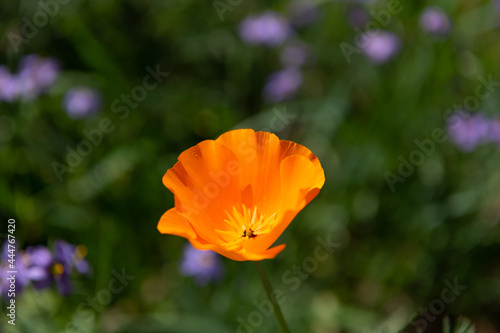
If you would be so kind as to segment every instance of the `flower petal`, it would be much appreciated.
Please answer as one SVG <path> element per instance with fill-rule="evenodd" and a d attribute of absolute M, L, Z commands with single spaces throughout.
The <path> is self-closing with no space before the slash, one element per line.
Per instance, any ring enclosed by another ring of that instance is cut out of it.
<path fill-rule="evenodd" d="M 265 132 L 255 132 L 249 128 L 227 132 L 214 141 L 207 140 L 185 151 L 180 155 L 177 163 L 163 176 L 163 184 L 175 194 L 175 208 L 165 213 L 158 225 L 158 230 L 187 238 L 195 249 L 211 250 L 236 261 L 271 259 L 284 249 L 284 244 L 270 248 L 301 209 L 317 195 L 325 180 L 324 173 L 316 156 L 308 148 L 290 141 L 280 140 L 273 134 Z M 244 233 L 238 237 L 239 226 Z"/>
<path fill-rule="evenodd" d="M 254 247 L 256 251 L 266 249 L 274 243 L 288 226 L 293 219 L 319 192 L 325 181 L 324 173 L 317 158 L 312 160 L 308 157 L 301 155 L 294 155 L 286 157 L 281 163 L 280 168 L 281 187 L 280 196 L 281 199 L 279 207 L 275 208 L 278 213 L 279 222 L 268 234 L 255 238 Z"/>
<path fill-rule="evenodd" d="M 172 208 L 163 214 L 156 228 L 163 234 L 170 234 L 180 236 L 189 239 L 198 237 L 194 231 L 188 221 L 182 216 L 178 212 L 176 208 Z"/>
<path fill-rule="evenodd" d="M 317 159 L 311 161 L 306 157 L 299 155 L 295 155 L 286 158 L 281 164 L 282 194 L 282 203 L 280 210 L 283 215 L 281 223 L 272 231 L 279 235 L 284 231 L 291 221 L 309 202 L 315 198 L 324 184 L 325 180 L 324 172 Z"/>
<path fill-rule="evenodd" d="M 279 166 L 282 158 L 280 152 L 280 141 L 276 135 L 266 132 L 256 132 L 251 129 L 241 129 L 227 132 L 215 140 L 233 150 L 239 161 L 241 167 L 240 182 L 240 187 L 243 193 L 243 203 L 248 207 L 258 206 L 260 212 L 266 215 L 272 215 L 279 205 L 280 197 L 280 189 Z"/>
<path fill-rule="evenodd" d="M 198 235 L 204 239 L 216 242 L 221 238 L 214 231 L 224 225 L 225 212 L 241 202 L 241 193 L 237 176 L 239 169 L 238 160 L 231 150 L 221 144 L 211 140 L 206 140 L 185 151 L 179 156 L 178 161 L 163 177 L 163 184 L 174 193 L 178 213 L 185 217 Z"/>
<path fill-rule="evenodd" d="M 232 260 L 239 261 L 243 261 L 248 260 L 243 257 L 240 253 L 227 251 L 219 246 L 215 245 L 217 244 L 207 242 L 199 238 L 197 239 L 189 239 L 190 242 L 193 247 L 200 250 L 210 250 L 220 254 Z"/>
<path fill-rule="evenodd" d="M 231 252 L 224 249 L 214 244 L 210 243 L 206 243 L 199 239 L 188 239 L 193 247 L 200 250 L 210 250 L 220 254 L 232 260 L 239 261 L 247 261 L 249 260 L 254 261 L 258 261 L 266 259 L 272 259 L 283 250 L 287 246 L 284 244 L 278 245 L 261 253 L 247 252 L 249 251 L 241 252 Z"/>
<path fill-rule="evenodd" d="M 260 254 L 260 258 L 256 259 L 250 259 L 253 260 L 272 259 L 276 257 L 279 253 L 285 249 L 286 245 L 287 244 L 282 244 L 271 248 L 266 251 L 261 255 Z"/>

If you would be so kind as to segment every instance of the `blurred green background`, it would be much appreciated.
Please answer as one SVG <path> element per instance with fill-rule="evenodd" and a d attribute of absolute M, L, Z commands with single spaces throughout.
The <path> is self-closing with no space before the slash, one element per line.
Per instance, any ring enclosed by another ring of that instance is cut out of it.
<path fill-rule="evenodd" d="M 38 291 L 28 288 L 17 296 L 17 326 L 7 325 L 5 302 L 1 309 L 0 331 L 10 332 L 278 332 L 273 315 L 260 315 L 263 324 L 251 326 L 260 316 L 252 315 L 266 298 L 253 263 L 222 259 L 225 270 L 224 279 L 201 287 L 178 271 L 185 239 L 160 234 L 155 227 L 162 214 L 174 205 L 173 195 L 162 185 L 161 178 L 183 150 L 234 128 L 269 129 L 282 138 L 304 144 L 318 156 L 325 170 L 326 182 L 319 196 L 299 214 L 280 239 L 288 247 L 273 260 L 263 261 L 274 287 L 284 292 L 283 311 L 293 332 L 396 332 L 409 325 L 408 333 L 415 331 L 411 321 L 436 299 L 441 299 L 446 280 L 468 286 L 438 314 L 467 315 L 481 332 L 500 332 L 500 160 L 498 143 L 483 144 L 471 151 L 463 151 L 448 136 L 406 176 L 400 176 L 401 157 L 408 160 L 413 152 L 421 150 L 414 140 L 430 140 L 435 129 L 447 130 L 447 111 L 476 93 L 480 77 L 500 81 L 498 62 L 500 54 L 499 14 L 496 1 L 400 1 L 401 10 L 382 28 L 400 37 L 400 52 L 383 64 L 372 63 L 362 52 L 353 53 L 349 62 L 341 51 L 342 42 L 354 46 L 358 31 L 349 18 L 360 11 L 367 22 L 375 21 L 370 11 L 388 10 L 389 2 L 316 1 L 317 15 L 310 24 L 293 28 L 293 38 L 308 47 L 309 59 L 301 68 L 303 80 L 295 96 L 274 103 L 265 99 L 262 93 L 269 75 L 282 69 L 279 56 L 285 44 L 273 48 L 245 43 L 238 32 L 240 22 L 248 16 L 272 10 L 290 19 L 290 1 L 221 1 L 228 9 L 220 16 L 213 1 L 176 0 L 68 0 L 57 2 L 57 10 L 31 39 L 12 44 L 12 32 L 21 36 L 25 17 L 29 20 L 41 9 L 38 1 L 1 1 L 0 6 L 1 63 L 14 73 L 22 57 L 30 53 L 58 59 L 62 69 L 56 82 L 35 100 L 0 101 L 0 233 L 7 233 L 7 218 L 17 219 L 16 239 L 22 248 L 37 244 L 50 245 L 56 238 L 87 246 L 92 275 L 75 277 L 73 294 L 63 299 L 54 288 Z M 116 127 L 59 181 L 52 163 L 66 164 L 67 146 L 75 149 L 85 137 L 82 131 L 96 129 L 106 117 Z M 77 119 L 69 117 L 62 106 L 65 93 L 78 84 L 99 90 L 103 101 L 99 113 Z M 121 119 L 122 112 L 113 112 L 113 102 L 143 82 L 148 67 L 170 73 Z M 301 281 L 296 289 L 282 275 L 313 255 L 319 239 L 329 237 L 341 246 L 306 276 L 291 273 Z M 98 310 L 82 315 L 78 306 L 108 287 L 114 270 L 123 271 L 135 278 Z M 423 31 L 418 18 L 429 5 L 438 6 L 451 17 L 451 31 L 437 36 Z M 494 120 L 499 114 L 500 91 L 496 85 L 475 110 Z M 274 126 L 274 119 L 284 113 L 288 115 L 282 126 Z M 433 315 L 428 329 L 441 320 Z M 400 177 L 390 187 L 387 177 Z"/>

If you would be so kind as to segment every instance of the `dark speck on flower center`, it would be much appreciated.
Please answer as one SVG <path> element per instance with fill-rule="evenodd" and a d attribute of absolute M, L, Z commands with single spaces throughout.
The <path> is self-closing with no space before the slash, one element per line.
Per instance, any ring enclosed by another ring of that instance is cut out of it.
<path fill-rule="evenodd" d="M 257 236 L 251 228 L 249 233 L 248 234 L 246 228 L 243 233 L 242 237 L 254 238 L 257 237 Z"/>

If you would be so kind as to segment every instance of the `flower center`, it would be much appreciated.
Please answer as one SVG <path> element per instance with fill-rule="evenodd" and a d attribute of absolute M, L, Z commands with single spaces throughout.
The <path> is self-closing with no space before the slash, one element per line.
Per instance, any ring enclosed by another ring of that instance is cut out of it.
<path fill-rule="evenodd" d="M 278 222 L 276 218 L 276 213 L 268 217 L 258 213 L 257 207 L 254 207 L 253 211 L 243 204 L 240 211 L 234 206 L 231 213 L 226 211 L 227 219 L 223 220 L 226 222 L 226 226 L 225 230 L 216 230 L 217 233 L 221 238 L 223 242 L 222 245 L 227 251 L 238 251 L 245 248 L 244 247 L 245 242 L 254 239 L 260 235 L 267 233 L 275 227 Z"/>
<path fill-rule="evenodd" d="M 52 266 L 52 268 L 53 274 L 58 275 L 60 275 L 64 273 L 64 266 L 62 264 L 58 263 Z"/>
<path fill-rule="evenodd" d="M 243 233 L 242 237 L 255 238 L 257 236 L 253 230 L 251 229 L 249 229 L 249 233 L 247 235 L 247 231 L 246 228 L 243 232 Z"/>

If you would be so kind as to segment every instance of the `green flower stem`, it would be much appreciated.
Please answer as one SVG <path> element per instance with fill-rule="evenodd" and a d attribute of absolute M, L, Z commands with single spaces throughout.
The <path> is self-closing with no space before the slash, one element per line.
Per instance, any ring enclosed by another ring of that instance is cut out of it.
<path fill-rule="evenodd" d="M 268 297 L 271 302 L 273 306 L 275 316 L 282 333 L 291 333 L 284 318 L 278 303 L 277 304 L 275 297 L 272 296 L 273 290 L 269 281 L 262 265 L 258 260 L 255 263 Z"/>

